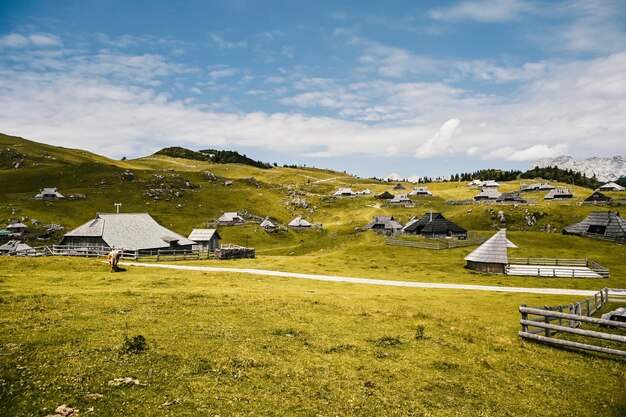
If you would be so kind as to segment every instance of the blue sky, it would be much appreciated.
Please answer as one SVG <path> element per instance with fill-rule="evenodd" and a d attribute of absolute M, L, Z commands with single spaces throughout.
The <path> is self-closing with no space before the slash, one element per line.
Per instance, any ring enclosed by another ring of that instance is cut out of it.
<path fill-rule="evenodd" d="M 0 0 L 0 132 L 62 146 L 85 148 L 114 158 L 142 156 L 173 144 L 193 149 L 218 148 L 239 150 L 256 159 L 281 163 L 297 163 L 343 170 L 362 176 L 437 176 L 489 167 L 526 169 L 535 159 L 566 154 L 581 158 L 624 154 L 626 127 L 626 0 L 584 0 L 538 1 L 517 0 L 345 2 L 277 1 L 61 1 Z"/>

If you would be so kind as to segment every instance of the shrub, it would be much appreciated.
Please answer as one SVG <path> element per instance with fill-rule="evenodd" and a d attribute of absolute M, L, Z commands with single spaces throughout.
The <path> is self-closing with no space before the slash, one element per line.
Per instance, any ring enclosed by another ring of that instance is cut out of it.
<path fill-rule="evenodd" d="M 418 340 L 422 340 L 426 339 L 425 330 L 425 325 L 421 324 L 420 324 L 416 326 L 415 339 Z"/>
<path fill-rule="evenodd" d="M 130 339 L 126 337 L 121 350 L 123 354 L 134 354 L 142 352 L 147 350 L 148 346 L 145 337 L 141 335 L 137 335 Z"/>

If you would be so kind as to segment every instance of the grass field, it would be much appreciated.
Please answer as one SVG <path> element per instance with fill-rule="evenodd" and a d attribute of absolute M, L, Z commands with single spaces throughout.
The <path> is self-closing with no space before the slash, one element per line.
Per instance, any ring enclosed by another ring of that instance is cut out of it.
<path fill-rule="evenodd" d="M 520 341 L 517 306 L 568 303 L 572 297 L 375 287 L 226 274 L 156 271 L 130 267 L 126 272 L 111 274 L 100 260 L 66 259 L 42 259 L 32 260 L 0 258 L 0 405 L 2 416 L 44 416 L 62 404 L 78 407 L 83 415 L 222 415 L 386 415 L 551 416 L 574 415 L 620 416 L 626 414 L 626 398 L 622 393 L 626 367 L 624 360 L 557 349 Z M 147 350 L 124 348 L 125 340 L 140 335 L 146 338 Z M 140 385 L 110 385 L 110 381 L 126 377 L 137 379 Z M 92 400 L 87 394 L 101 394 L 103 398 Z"/>
<path fill-rule="evenodd" d="M 107 416 L 198 415 L 299 415 L 322 416 L 349 415 L 500 416 L 563 415 L 626 416 L 625 360 L 563 350 L 523 342 L 517 337 L 520 303 L 539 306 L 578 301 L 571 297 L 364 286 L 223 273 L 185 272 L 131 267 L 125 272 L 111 275 L 102 261 L 70 258 L 22 259 L 0 257 L 0 416 L 46 416 L 62 403 L 81 408 L 81 415 Z M 598 290 L 604 287 L 626 288 L 626 245 L 561 235 L 563 226 L 582 220 L 591 210 L 619 210 L 620 204 L 599 208 L 580 204 L 592 190 L 570 186 L 576 198 L 565 202 L 544 202 L 541 194 L 531 194 L 529 205 L 480 204 L 448 206 L 447 200 L 469 200 L 478 192 L 463 183 L 428 183 L 434 197 L 417 199 L 414 207 L 390 207 L 372 196 L 340 199 L 328 198 L 339 187 L 368 188 L 379 194 L 395 185 L 317 168 L 277 168 L 265 170 L 243 165 L 223 165 L 157 156 L 119 162 L 83 151 L 54 147 L 0 134 L 0 218 L 5 222 L 24 220 L 32 231 L 41 232 L 48 223 L 59 223 L 69 230 L 93 218 L 96 212 L 112 212 L 114 203 L 122 202 L 122 212 L 148 212 L 160 223 L 184 236 L 227 211 L 244 211 L 285 224 L 299 214 L 324 225 L 321 231 L 267 233 L 256 225 L 219 228 L 224 243 L 255 246 L 258 258 L 232 261 L 199 260 L 187 264 L 238 267 L 394 280 Z M 376 215 L 392 215 L 402 222 L 431 211 L 438 212 L 477 235 L 487 238 L 502 226 L 508 228 L 508 237 L 520 248 L 508 251 L 511 257 L 588 258 L 610 269 L 611 279 L 568 279 L 488 275 L 465 270 L 463 257 L 475 247 L 435 251 L 385 245 L 385 238 L 372 232 L 354 233 Z M 86 200 L 38 201 L 31 199 L 42 187 L 58 187 L 63 194 L 86 194 Z M 60 236 L 44 241 L 29 237 L 31 245 L 53 245 Z M 523 181 L 505 182 L 500 191 L 516 190 Z M 127 377 L 139 382 L 116 386 L 115 378 Z M 505 224 L 498 220 L 499 210 L 506 216 Z"/>

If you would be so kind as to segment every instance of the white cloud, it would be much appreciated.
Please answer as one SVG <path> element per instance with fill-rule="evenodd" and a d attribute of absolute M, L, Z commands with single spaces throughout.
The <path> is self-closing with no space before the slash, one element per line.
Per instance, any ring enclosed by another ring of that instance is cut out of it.
<path fill-rule="evenodd" d="M 464 1 L 450 7 L 434 9 L 429 12 L 430 18 L 435 20 L 454 21 L 472 20 L 485 23 L 502 23 L 518 18 L 523 14 L 530 12 L 534 9 L 529 2 L 521 0 L 474 0 L 472 1 Z"/>
<path fill-rule="evenodd" d="M 145 154 L 147 150 L 176 144 L 191 147 L 258 147 L 292 155 L 341 156 L 361 154 L 378 156 L 415 154 L 421 158 L 456 155 L 517 161 L 570 152 L 575 156 L 611 155 L 623 152 L 623 140 L 626 135 L 626 77 L 626 51 L 605 57 L 567 63 L 546 62 L 508 67 L 510 72 L 493 77 L 499 79 L 515 76 L 523 79 L 514 96 L 485 95 L 471 90 L 454 87 L 444 81 L 422 82 L 392 81 L 367 73 L 358 81 L 306 76 L 303 72 L 280 71 L 280 91 L 259 91 L 257 85 L 241 85 L 241 95 L 279 101 L 291 107 L 273 113 L 244 111 L 237 106 L 236 97 L 217 97 L 209 102 L 174 98 L 168 78 L 194 77 L 183 92 L 202 93 L 192 87 L 206 86 L 211 77 L 207 72 L 179 64 L 164 56 L 155 54 L 135 55 L 106 50 L 95 53 L 62 49 L 8 50 L 0 62 L 0 125 L 4 132 L 64 146 L 83 147 L 112 156 Z M 212 67 L 219 79 L 231 74 L 232 68 Z M 333 117 L 315 116 L 311 108 L 322 108 Z M 233 80 L 228 88 L 235 89 L 239 80 Z M 467 72 L 479 73 L 475 67 Z M 255 79 L 265 80 L 260 73 Z"/>
<path fill-rule="evenodd" d="M 54 35 L 43 33 L 37 33 L 28 35 L 24 35 L 16 33 L 13 33 L 0 37 L 0 48 L 15 48 L 38 47 L 44 48 L 49 47 L 58 47 L 62 46 L 61 39 Z"/>
<path fill-rule="evenodd" d="M 419 158 L 427 158 L 452 153 L 454 152 L 451 141 L 461 121 L 453 118 L 446 121 L 433 136 L 416 149 L 415 156 Z"/>
<path fill-rule="evenodd" d="M 236 70 L 233 68 L 225 68 L 221 69 L 215 70 L 209 72 L 209 76 L 213 81 L 217 80 L 221 78 L 227 78 L 232 77 L 236 75 Z"/>
<path fill-rule="evenodd" d="M 553 12 L 559 16 L 569 17 L 565 22 L 547 30 L 547 33 L 541 33 L 534 38 L 538 43 L 543 44 L 551 49 L 581 52 L 607 53 L 623 51 L 626 44 L 626 28 L 624 24 L 626 17 L 626 4 L 619 0 L 569 0 L 553 8 Z M 559 40 L 545 43 L 546 38 Z"/>
<path fill-rule="evenodd" d="M 211 41 L 217 46 L 223 49 L 243 49 L 248 47 L 248 43 L 245 41 L 238 41 L 234 42 L 225 40 L 223 37 L 216 34 L 211 34 L 210 37 Z"/>

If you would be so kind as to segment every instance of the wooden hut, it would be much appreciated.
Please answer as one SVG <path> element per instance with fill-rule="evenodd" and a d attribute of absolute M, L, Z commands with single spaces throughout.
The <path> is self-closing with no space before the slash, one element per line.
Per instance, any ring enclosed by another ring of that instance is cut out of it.
<path fill-rule="evenodd" d="M 428 189 L 427 187 L 414 187 L 414 188 L 409 194 L 410 198 L 412 196 L 432 196 L 432 194 Z"/>
<path fill-rule="evenodd" d="M 10 240 L 5 244 L 0 246 L 0 255 L 15 255 L 21 252 L 33 251 L 33 248 L 27 244 L 24 243 L 19 240 Z"/>
<path fill-rule="evenodd" d="M 350 188 L 340 188 L 332 195 L 335 197 L 351 197 L 356 195 L 356 193 Z"/>
<path fill-rule="evenodd" d="M 497 202 L 502 203 L 527 203 L 527 200 L 520 196 L 520 194 L 516 192 L 511 192 L 507 193 L 502 193 L 496 200 Z"/>
<path fill-rule="evenodd" d="M 398 184 L 392 188 L 395 190 L 403 190 L 407 189 L 400 183 L 396 183 Z"/>
<path fill-rule="evenodd" d="M 226 212 L 216 220 L 219 225 L 227 226 L 230 225 L 240 225 L 244 224 L 244 219 L 236 212 Z"/>
<path fill-rule="evenodd" d="M 194 241 L 193 249 L 204 253 L 213 252 L 218 248 L 221 238 L 219 234 L 216 229 L 193 229 L 187 239 Z"/>
<path fill-rule="evenodd" d="M 312 228 L 312 224 L 300 216 L 299 216 L 294 219 L 288 224 L 288 227 L 293 229 L 296 230 L 311 229 Z"/>
<path fill-rule="evenodd" d="M 407 195 L 408 194 L 397 194 L 387 203 L 395 205 L 400 205 L 413 204 L 413 203 Z"/>
<path fill-rule="evenodd" d="M 386 199 L 390 200 L 394 198 L 394 195 L 390 193 L 387 191 L 384 192 L 376 197 L 376 198 L 381 199 Z"/>
<path fill-rule="evenodd" d="M 626 188 L 614 182 L 609 182 L 599 187 L 598 190 L 603 191 L 625 191 L 626 189 Z"/>
<path fill-rule="evenodd" d="M 583 201 L 583 204 L 601 204 L 610 202 L 612 199 L 599 191 L 596 191 L 588 197 Z"/>
<path fill-rule="evenodd" d="M 448 220 L 440 213 L 429 213 L 416 220 L 415 219 L 409 222 L 402 230 L 405 234 L 420 235 L 431 238 L 450 238 L 467 239 L 467 230 L 456 224 Z"/>
<path fill-rule="evenodd" d="M 64 199 L 65 197 L 59 192 L 58 192 L 57 188 L 44 188 L 33 198 L 38 199 L 47 200 L 51 200 Z"/>
<path fill-rule="evenodd" d="M 573 198 L 573 194 L 571 193 L 567 187 L 556 187 L 548 192 L 544 198 L 544 200 L 554 200 L 569 199 Z"/>
<path fill-rule="evenodd" d="M 508 264 L 508 248 L 518 248 L 506 238 L 506 228 L 501 230 L 464 258 L 467 262 L 466 268 L 482 272 L 501 274 L 505 274 L 505 268 Z"/>
<path fill-rule="evenodd" d="M 364 231 L 371 230 L 384 235 L 392 235 L 402 229 L 402 225 L 395 221 L 394 216 L 374 216 L 373 221 L 372 221 L 357 231 Z"/>
<path fill-rule="evenodd" d="M 11 236 L 20 236 L 26 232 L 28 227 L 24 224 L 20 222 L 16 222 L 16 223 L 9 224 L 6 228 L 9 232 Z"/>
<path fill-rule="evenodd" d="M 593 211 L 585 219 L 578 223 L 564 227 L 563 234 L 567 234 L 601 238 L 619 241 L 626 241 L 626 220 L 621 217 L 619 213 L 610 211 L 606 212 Z"/>
<path fill-rule="evenodd" d="M 275 230 L 276 229 L 276 225 L 270 221 L 268 217 L 267 217 L 260 223 L 260 227 L 264 229 L 265 231 L 270 232 Z"/>
<path fill-rule="evenodd" d="M 501 194 L 497 189 L 491 188 L 484 188 L 480 193 L 473 197 L 475 201 L 497 200 L 501 195 Z"/>

